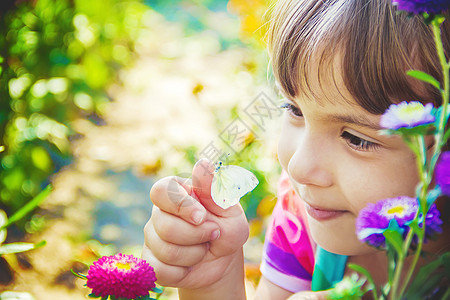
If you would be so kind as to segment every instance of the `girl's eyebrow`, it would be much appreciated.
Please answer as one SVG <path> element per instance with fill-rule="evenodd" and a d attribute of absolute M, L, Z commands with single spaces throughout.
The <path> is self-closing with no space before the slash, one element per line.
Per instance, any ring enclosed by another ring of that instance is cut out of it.
<path fill-rule="evenodd" d="M 378 130 L 382 130 L 382 128 L 378 123 L 374 122 L 363 116 L 357 115 L 358 116 L 352 115 L 351 115 L 330 114 L 323 118 L 325 122 L 326 121 L 329 121 L 345 123 L 353 124 L 362 127 L 366 127 L 370 129 L 378 131 Z"/>
<path fill-rule="evenodd" d="M 324 122 L 331 122 L 329 121 L 344 123 L 353 124 L 357 126 L 364 127 L 377 131 L 384 129 L 378 124 L 380 123 L 373 121 L 363 115 L 358 114 L 354 115 L 336 114 L 331 113 L 326 115 L 320 118 Z M 294 100 L 289 97 L 285 97 L 284 99 L 289 101 L 298 105 L 298 100 Z"/>

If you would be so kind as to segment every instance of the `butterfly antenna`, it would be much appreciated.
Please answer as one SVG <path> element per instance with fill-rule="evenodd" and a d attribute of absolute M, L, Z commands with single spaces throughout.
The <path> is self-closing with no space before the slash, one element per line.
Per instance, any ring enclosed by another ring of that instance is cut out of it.
<path fill-rule="evenodd" d="M 218 161 L 215 165 L 216 165 L 215 169 L 215 173 L 216 172 L 220 169 L 223 164 L 222 161 Z"/>

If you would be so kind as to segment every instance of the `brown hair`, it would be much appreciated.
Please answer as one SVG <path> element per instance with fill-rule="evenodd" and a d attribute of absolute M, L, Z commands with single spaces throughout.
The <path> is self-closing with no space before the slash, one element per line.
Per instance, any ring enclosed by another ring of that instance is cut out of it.
<path fill-rule="evenodd" d="M 344 85 L 359 105 L 369 112 L 375 114 L 382 114 L 391 103 L 415 100 L 434 103 L 437 107 L 441 102 L 440 92 L 429 84 L 425 84 L 406 75 L 406 71 L 412 69 L 421 70 L 433 76 L 442 82 L 441 68 L 435 48 L 431 28 L 424 24 L 422 17 L 418 16 L 411 17 L 404 13 L 398 13 L 389 0 L 281 0 L 273 7 L 268 33 L 268 40 L 273 72 L 282 92 L 288 97 L 294 98 L 303 93 L 315 94 L 309 83 L 311 74 L 318 74 L 319 84 L 322 71 L 330 66 L 337 54 L 339 54 Z M 449 53 L 450 47 L 450 35 L 449 20 L 442 25 L 444 49 Z M 319 65 L 317 70 L 311 70 L 312 61 L 316 57 Z"/>

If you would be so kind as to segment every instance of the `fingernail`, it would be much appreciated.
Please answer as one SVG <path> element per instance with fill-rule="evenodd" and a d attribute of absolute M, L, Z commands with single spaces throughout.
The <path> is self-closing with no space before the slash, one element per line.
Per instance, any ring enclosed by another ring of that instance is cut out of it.
<path fill-rule="evenodd" d="M 218 229 L 214 231 L 213 231 L 211 235 L 211 240 L 213 241 L 218 239 L 220 235 L 220 230 Z"/>
<path fill-rule="evenodd" d="M 192 219 L 194 223 L 199 224 L 203 219 L 205 215 L 205 213 L 203 211 L 197 210 L 192 213 Z"/>

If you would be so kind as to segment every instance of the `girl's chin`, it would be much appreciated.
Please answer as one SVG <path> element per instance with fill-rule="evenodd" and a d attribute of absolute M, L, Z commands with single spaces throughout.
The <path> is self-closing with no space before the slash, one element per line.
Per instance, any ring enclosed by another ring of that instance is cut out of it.
<path fill-rule="evenodd" d="M 310 230 L 313 240 L 324 249 L 332 253 L 343 255 L 352 256 L 356 256 L 369 254 L 374 253 L 379 251 L 365 244 L 360 242 L 353 233 L 346 235 L 344 231 L 340 231 L 338 227 L 333 230 L 321 227 L 315 228 L 317 227 L 310 223 Z M 347 238 L 350 234 L 351 238 Z"/>

